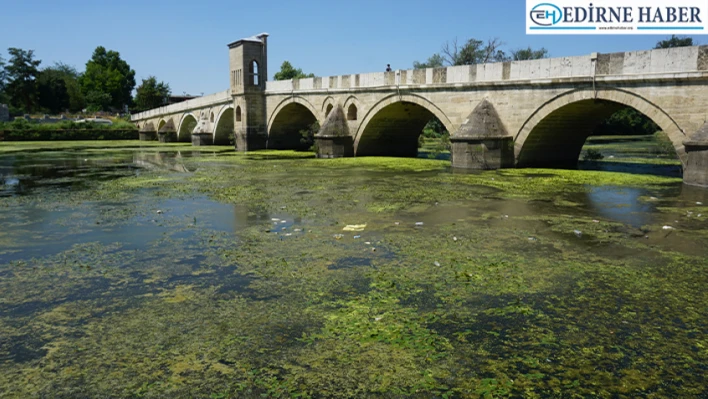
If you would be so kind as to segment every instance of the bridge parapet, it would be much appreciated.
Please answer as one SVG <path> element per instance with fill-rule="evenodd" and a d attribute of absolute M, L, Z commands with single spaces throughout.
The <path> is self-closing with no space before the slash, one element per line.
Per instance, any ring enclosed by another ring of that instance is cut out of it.
<path fill-rule="evenodd" d="M 132 121 L 148 119 L 155 117 L 198 109 L 207 108 L 213 105 L 224 103 L 231 103 L 232 101 L 231 91 L 229 90 L 220 92 L 165 106 L 134 114 L 130 117 Z"/>
<path fill-rule="evenodd" d="M 516 61 L 422 69 L 334 76 L 266 82 L 266 92 L 271 93 L 333 89 L 369 88 L 392 86 L 492 83 L 497 82 L 539 80 L 566 78 L 625 76 L 640 75 L 645 78 L 654 75 L 708 71 L 708 45 L 641 51 L 600 54 L 521 61 Z"/>

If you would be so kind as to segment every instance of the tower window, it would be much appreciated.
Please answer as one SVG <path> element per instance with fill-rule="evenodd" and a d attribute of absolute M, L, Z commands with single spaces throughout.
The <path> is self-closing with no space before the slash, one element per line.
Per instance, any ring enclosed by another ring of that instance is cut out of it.
<path fill-rule="evenodd" d="M 259 86 L 260 81 L 259 80 L 259 67 L 258 62 L 254 60 L 250 63 L 249 68 L 249 73 L 251 77 L 251 84 L 254 86 Z"/>

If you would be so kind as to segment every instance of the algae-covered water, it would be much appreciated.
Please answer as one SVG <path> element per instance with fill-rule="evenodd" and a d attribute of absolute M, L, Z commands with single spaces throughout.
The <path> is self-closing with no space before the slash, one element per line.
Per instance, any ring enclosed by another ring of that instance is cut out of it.
<path fill-rule="evenodd" d="M 632 173 L 527 169 L 464 173 L 450 170 L 447 160 L 387 158 L 314 159 L 311 154 L 283 151 L 242 154 L 225 147 L 164 146 L 117 143 L 3 143 L 0 155 L 0 397 L 15 398 L 354 398 L 630 398 L 706 398 L 708 365 L 708 190 L 683 186 L 680 178 Z"/>

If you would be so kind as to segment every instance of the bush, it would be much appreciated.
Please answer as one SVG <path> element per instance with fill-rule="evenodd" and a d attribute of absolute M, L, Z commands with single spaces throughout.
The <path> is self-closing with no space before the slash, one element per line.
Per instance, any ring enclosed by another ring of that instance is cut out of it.
<path fill-rule="evenodd" d="M 319 123 L 316 121 L 305 129 L 299 131 L 301 136 L 300 143 L 311 151 L 318 152 L 316 147 L 314 138 L 315 134 L 319 131 L 320 127 Z"/>
<path fill-rule="evenodd" d="M 662 131 L 658 131 L 653 135 L 656 142 L 660 152 L 663 155 L 672 157 L 676 156 L 676 151 L 671 140 L 669 138 L 667 134 Z"/>
<path fill-rule="evenodd" d="M 40 130 L 28 129 L 4 130 L 0 129 L 0 137 L 5 141 L 52 141 L 75 140 L 129 140 L 138 139 L 139 135 L 137 130 L 95 129 L 56 130 Z"/>
<path fill-rule="evenodd" d="M 598 150 L 590 149 L 588 149 L 584 155 L 583 158 L 584 161 L 594 161 L 603 159 L 604 157 Z"/>
<path fill-rule="evenodd" d="M 115 121 L 110 125 L 95 123 L 89 121 L 80 123 L 69 120 L 53 123 L 40 123 L 36 121 L 29 121 L 23 118 L 18 118 L 11 122 L 0 122 L 0 130 L 5 132 L 18 130 L 19 131 L 27 130 L 38 131 L 56 131 L 58 132 L 80 130 L 103 130 L 101 131 L 118 130 L 125 131 L 134 129 L 137 133 L 137 127 L 131 122 L 119 119 Z"/>

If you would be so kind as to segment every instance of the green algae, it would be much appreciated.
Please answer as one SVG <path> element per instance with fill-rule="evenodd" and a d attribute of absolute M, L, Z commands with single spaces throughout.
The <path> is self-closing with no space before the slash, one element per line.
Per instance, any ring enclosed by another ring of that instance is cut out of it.
<path fill-rule="evenodd" d="M 29 197 L 0 200 L 11 211 L 33 203 L 45 212 L 68 211 L 50 223 L 69 237 L 105 228 L 110 232 L 129 225 L 158 232 L 138 249 L 113 237 L 79 244 L 38 257 L 0 263 L 0 281 L 0 383 L 7 397 L 433 397 L 700 397 L 706 394 L 702 378 L 707 366 L 705 248 L 684 249 L 679 241 L 695 247 L 706 227 L 689 223 L 687 212 L 703 215 L 704 207 L 675 200 L 666 190 L 676 189 L 679 179 L 600 172 L 531 169 L 449 174 L 446 161 L 391 158 L 314 159 L 306 153 L 265 151 L 245 154 L 229 153 L 181 160 L 193 173 L 176 173 L 158 169 L 89 184 L 82 190 L 37 193 Z M 659 202 L 658 217 L 636 227 L 594 213 L 581 198 L 598 186 L 643 187 L 645 204 Z M 198 208 L 179 214 L 173 202 L 197 203 L 203 196 L 238 206 L 247 222 L 235 231 L 219 231 L 204 221 L 208 215 Z M 343 232 L 347 224 L 367 224 L 363 232 Z M 95 217 L 93 205 L 114 203 Z M 669 220 L 677 228 L 670 235 L 662 228 Z"/>

